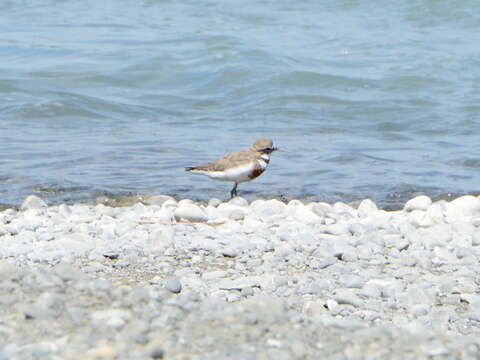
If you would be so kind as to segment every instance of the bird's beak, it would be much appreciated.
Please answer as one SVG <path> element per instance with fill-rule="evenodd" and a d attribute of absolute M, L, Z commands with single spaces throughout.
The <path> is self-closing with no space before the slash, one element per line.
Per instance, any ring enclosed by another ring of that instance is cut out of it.
<path fill-rule="evenodd" d="M 284 151 L 278 148 L 279 147 L 275 147 L 274 146 L 273 151 L 278 151 L 282 152 Z"/>

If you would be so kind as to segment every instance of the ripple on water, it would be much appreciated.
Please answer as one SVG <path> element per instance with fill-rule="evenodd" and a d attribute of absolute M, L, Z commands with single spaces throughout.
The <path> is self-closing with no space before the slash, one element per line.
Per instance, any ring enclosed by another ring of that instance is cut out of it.
<path fill-rule="evenodd" d="M 256 137 L 268 136 L 288 152 L 274 156 L 267 174 L 240 188 L 250 200 L 259 197 L 301 198 L 328 201 L 352 201 L 371 196 L 380 206 L 397 204 L 421 191 L 431 195 L 476 191 L 479 166 L 474 154 L 479 153 L 478 88 L 474 80 L 479 77 L 476 24 L 480 13 L 475 2 L 385 2 L 332 2 L 327 5 L 312 1 L 292 3 L 249 1 L 240 3 L 155 1 L 131 2 L 86 2 L 42 0 L 24 3 L 6 2 L 0 4 L 0 28 L 5 45 L 1 48 L 0 103 L 2 158 L 0 178 L 17 180 L 0 181 L 1 203 L 18 204 L 31 192 L 40 192 L 49 202 L 79 200 L 90 201 L 103 192 L 112 195 L 161 193 L 203 200 L 228 195 L 230 185 L 186 175 L 182 167 L 214 159 L 229 152 L 249 146 Z"/>

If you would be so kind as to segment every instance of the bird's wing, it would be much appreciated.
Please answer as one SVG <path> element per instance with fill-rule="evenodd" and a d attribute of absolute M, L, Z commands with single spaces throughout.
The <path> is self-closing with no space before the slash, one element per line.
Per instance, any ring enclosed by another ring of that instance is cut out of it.
<path fill-rule="evenodd" d="M 233 167 L 242 165 L 253 160 L 257 159 L 257 155 L 249 149 L 245 149 L 240 151 L 228 154 L 221 158 L 213 162 L 203 164 L 192 167 L 186 169 L 188 170 L 211 171 L 223 171 L 229 167 Z"/>

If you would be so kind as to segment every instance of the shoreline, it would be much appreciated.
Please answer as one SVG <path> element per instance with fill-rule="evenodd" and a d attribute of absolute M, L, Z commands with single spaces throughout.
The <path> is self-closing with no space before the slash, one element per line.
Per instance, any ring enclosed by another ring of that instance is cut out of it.
<path fill-rule="evenodd" d="M 187 198 L 180 194 L 174 195 L 170 194 L 142 193 L 106 193 L 85 197 L 65 200 L 53 198 L 49 195 L 44 197 L 42 193 L 34 192 L 31 195 L 39 197 L 49 206 L 58 206 L 63 204 L 71 206 L 78 204 L 92 206 L 102 204 L 109 207 L 120 207 L 131 206 L 138 202 L 149 205 L 149 199 L 158 196 L 167 196 L 173 198 L 176 202 L 187 199 L 201 205 L 207 205 L 209 200 L 194 198 Z M 480 196 L 480 193 L 449 192 L 443 193 L 437 192 L 433 193 L 429 193 L 422 191 L 417 192 L 395 193 L 390 196 L 396 200 L 388 200 L 384 199 L 376 202 L 379 209 L 390 211 L 401 210 L 406 202 L 412 198 L 417 196 L 424 195 L 429 196 L 434 202 L 442 200 L 451 201 L 459 197 L 467 195 Z M 272 195 L 264 198 L 260 197 L 252 197 L 253 193 L 248 192 L 246 199 L 250 202 L 257 200 L 277 200 L 287 204 L 292 200 L 298 200 L 305 204 L 316 202 L 325 202 L 333 205 L 335 202 L 343 202 L 352 207 L 357 208 L 361 201 L 370 197 L 360 197 L 351 195 L 347 196 L 344 194 L 333 199 L 332 196 L 326 197 L 322 197 L 310 194 L 299 197 L 282 195 L 276 196 Z M 0 203 L 0 212 L 9 209 L 19 210 L 24 199 L 18 203 L 13 204 L 9 203 Z M 222 202 L 227 202 L 231 199 L 219 197 Z M 211 197 L 216 199 L 218 197 Z"/>
<path fill-rule="evenodd" d="M 34 357 L 112 359 L 134 358 L 203 359 L 313 359 L 318 358 L 425 359 L 434 357 L 463 358 L 480 357 L 480 294 L 480 197 L 468 195 L 449 201 L 434 201 L 423 195 L 409 200 L 400 211 L 382 211 L 370 199 L 362 200 L 356 209 L 344 203 L 327 204 L 323 202 L 304 204 L 300 201 L 256 200 L 250 203 L 239 197 L 227 202 L 212 198 L 206 207 L 187 199 L 177 201 L 170 196 L 156 195 L 149 199 L 150 205 L 139 203 L 121 207 L 81 204 L 48 206 L 37 196 L 29 196 L 18 210 L 8 209 L 0 212 L 0 344 L 0 358 L 30 358 Z"/>

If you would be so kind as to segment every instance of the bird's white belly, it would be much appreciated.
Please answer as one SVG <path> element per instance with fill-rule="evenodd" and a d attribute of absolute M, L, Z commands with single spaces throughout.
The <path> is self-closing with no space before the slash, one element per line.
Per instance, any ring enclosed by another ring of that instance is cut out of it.
<path fill-rule="evenodd" d="M 208 176 L 213 179 L 221 181 L 230 181 L 234 182 L 239 183 L 251 180 L 249 176 L 252 172 L 254 167 L 254 162 L 249 164 L 245 164 L 234 168 L 227 169 L 223 171 L 217 171 L 205 173 Z"/>

